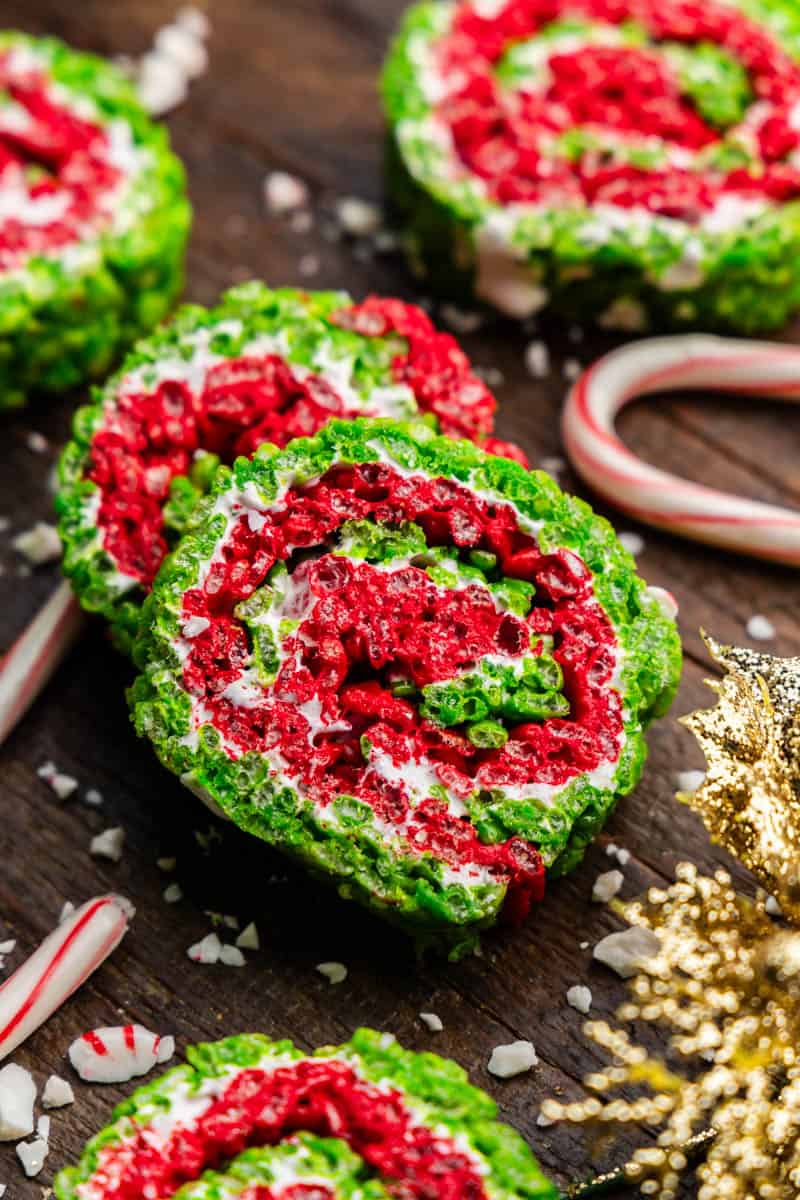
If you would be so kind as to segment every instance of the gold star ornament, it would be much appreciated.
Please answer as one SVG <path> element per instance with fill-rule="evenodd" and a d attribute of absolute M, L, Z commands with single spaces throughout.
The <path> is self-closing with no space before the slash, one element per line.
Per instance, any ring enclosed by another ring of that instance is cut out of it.
<path fill-rule="evenodd" d="M 693 713 L 682 720 L 696 737 L 707 759 L 706 781 L 693 793 L 679 794 L 679 798 L 700 814 L 713 840 L 739 859 L 777 900 L 785 916 L 800 925 L 800 658 L 780 659 L 744 648 L 724 647 L 706 637 L 710 654 L 728 672 L 721 681 L 706 681 L 719 697 L 716 707 Z"/>

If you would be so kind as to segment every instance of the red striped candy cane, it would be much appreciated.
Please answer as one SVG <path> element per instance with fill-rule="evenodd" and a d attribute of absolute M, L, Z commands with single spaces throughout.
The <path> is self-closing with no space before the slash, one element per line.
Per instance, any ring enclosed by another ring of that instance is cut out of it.
<path fill-rule="evenodd" d="M 0 988 L 0 1060 L 7 1056 L 56 1011 L 114 950 L 126 932 L 135 910 L 126 898 L 111 894 L 91 899 L 52 931 L 36 950 Z"/>
<path fill-rule="evenodd" d="M 0 745 L 3 743 L 44 687 L 74 643 L 84 624 L 84 617 L 68 584 L 63 582 L 10 649 L 0 661 Z"/>
<path fill-rule="evenodd" d="M 800 348 L 774 343 L 691 335 L 642 340 L 623 347 L 600 359 L 581 376 L 569 395 L 562 418 L 563 442 L 574 468 L 605 500 L 642 522 L 700 541 L 749 555 L 791 565 L 800 564 L 800 512 L 744 498 L 686 480 L 642 461 L 623 444 L 615 432 L 615 417 L 628 403 L 653 392 L 695 389 L 760 396 L 789 401 L 800 401 Z"/>

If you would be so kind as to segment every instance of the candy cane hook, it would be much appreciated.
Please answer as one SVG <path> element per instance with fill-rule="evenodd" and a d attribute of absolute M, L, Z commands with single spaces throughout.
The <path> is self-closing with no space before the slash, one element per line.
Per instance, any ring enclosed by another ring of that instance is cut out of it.
<path fill-rule="evenodd" d="M 0 746 L 40 693 L 76 640 L 84 624 L 84 617 L 68 584 L 63 582 L 7 653 L 0 661 Z"/>
<path fill-rule="evenodd" d="M 614 428 L 615 417 L 628 403 L 653 392 L 695 389 L 768 397 L 786 401 L 800 402 L 800 348 L 775 343 L 690 335 L 641 340 L 623 347 L 600 359 L 581 376 L 569 395 L 562 418 L 563 442 L 576 472 L 607 501 L 638 520 L 689 538 L 771 561 L 792 565 L 800 564 L 800 512 L 744 498 L 689 481 L 643 462 L 621 442 Z"/>

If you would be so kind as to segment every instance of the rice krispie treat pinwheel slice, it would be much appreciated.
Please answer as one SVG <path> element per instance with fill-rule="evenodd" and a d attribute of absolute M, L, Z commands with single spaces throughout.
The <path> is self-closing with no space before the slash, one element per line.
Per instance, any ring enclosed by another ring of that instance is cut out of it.
<path fill-rule="evenodd" d="M 496 452 L 523 458 L 521 450 L 492 438 L 496 401 L 452 336 L 438 331 L 421 309 L 398 300 L 373 297 L 357 305 L 344 292 L 308 293 L 251 283 L 229 291 L 215 310 L 185 306 L 170 325 L 138 345 L 117 375 L 98 394 L 93 405 L 77 412 L 73 437 L 62 457 L 57 505 L 61 515 L 60 532 L 65 547 L 64 568 L 84 607 L 110 618 L 123 647 L 135 631 L 141 603 L 170 544 L 184 527 L 197 498 L 205 491 L 219 462 L 250 454 L 264 441 L 283 446 L 292 438 L 315 433 L 332 417 L 387 416 L 429 420 L 447 435 L 470 437 Z"/>
<path fill-rule="evenodd" d="M 390 127 L 389 182 L 405 222 L 412 261 L 441 291 L 463 295 L 465 288 L 512 317 L 526 317 L 549 304 L 570 317 L 630 331 L 659 326 L 727 327 L 747 332 L 779 326 L 800 302 L 800 10 L 792 0 L 424 0 L 410 9 L 390 52 L 384 75 L 384 97 Z"/>
<path fill-rule="evenodd" d="M 608 523 L 562 492 L 548 476 L 417 426 L 363 419 L 331 422 L 316 438 L 297 440 L 282 452 L 270 446 L 218 473 L 211 495 L 159 575 L 144 610 L 135 656 L 142 673 L 129 693 L 137 729 L 152 740 L 161 760 L 211 807 L 334 882 L 345 897 L 359 900 L 426 940 L 462 949 L 501 914 L 518 921 L 543 894 L 545 872 L 572 867 L 614 804 L 638 779 L 645 755 L 644 724 L 667 708 L 679 677 L 680 641 L 656 591 L 648 591 Z"/>
<path fill-rule="evenodd" d="M 150 122 L 129 84 L 113 66 L 96 57 L 72 50 L 54 39 L 37 39 L 18 33 L 0 32 L 0 408 L 22 404 L 30 391 L 67 389 L 106 372 L 119 352 L 166 315 L 181 286 L 184 249 L 190 222 L 183 169 L 169 149 L 166 131 Z"/>
<path fill-rule="evenodd" d="M 453 1062 L 429 1053 L 412 1053 L 401 1048 L 392 1036 L 361 1028 L 349 1043 L 305 1054 L 287 1041 L 274 1042 L 254 1033 L 188 1049 L 187 1063 L 137 1091 L 115 1110 L 113 1123 L 90 1141 L 79 1164 L 61 1172 L 53 1184 L 57 1200 L 138 1200 L 143 1195 L 182 1200 L 412 1200 L 557 1200 L 556 1188 L 547 1180 L 521 1136 L 497 1120 L 497 1107 L 487 1094 L 470 1085 L 464 1071 Z"/>

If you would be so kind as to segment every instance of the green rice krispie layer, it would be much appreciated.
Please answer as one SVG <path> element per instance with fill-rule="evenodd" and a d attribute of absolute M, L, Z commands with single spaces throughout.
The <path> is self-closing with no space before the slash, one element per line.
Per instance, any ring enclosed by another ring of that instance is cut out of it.
<path fill-rule="evenodd" d="M 412 266 L 442 293 L 462 299 L 469 293 L 513 317 L 527 317 L 548 306 L 570 318 L 628 331 L 665 327 L 724 328 L 749 332 L 779 327 L 800 304 L 800 11 L 793 0 L 626 0 L 611 8 L 602 0 L 423 0 L 408 11 L 386 61 L 382 89 L 389 127 L 388 182 L 405 228 Z"/>
<path fill-rule="evenodd" d="M 92 55 L 72 50 L 53 38 L 37 39 L 15 32 L 0 32 L 0 408 L 22 404 L 30 391 L 67 389 L 106 372 L 121 351 L 168 312 L 182 285 L 183 257 L 190 221 L 183 168 L 169 148 L 166 130 L 153 124 L 138 102 L 131 86 L 112 65 Z"/>
<path fill-rule="evenodd" d="M 162 762 L 214 810 L 299 859 L 351 897 L 425 937 L 462 949 L 502 912 L 519 920 L 542 894 L 545 875 L 572 868 L 620 795 L 630 791 L 640 776 L 646 751 L 643 727 L 669 707 L 680 671 L 680 639 L 657 589 L 647 589 L 609 525 L 543 475 L 416 425 L 363 419 L 333 422 L 317 435 L 221 468 L 189 531 L 160 571 L 145 607 L 134 659 L 142 672 L 129 696 L 138 732 L 150 738 Z"/>

